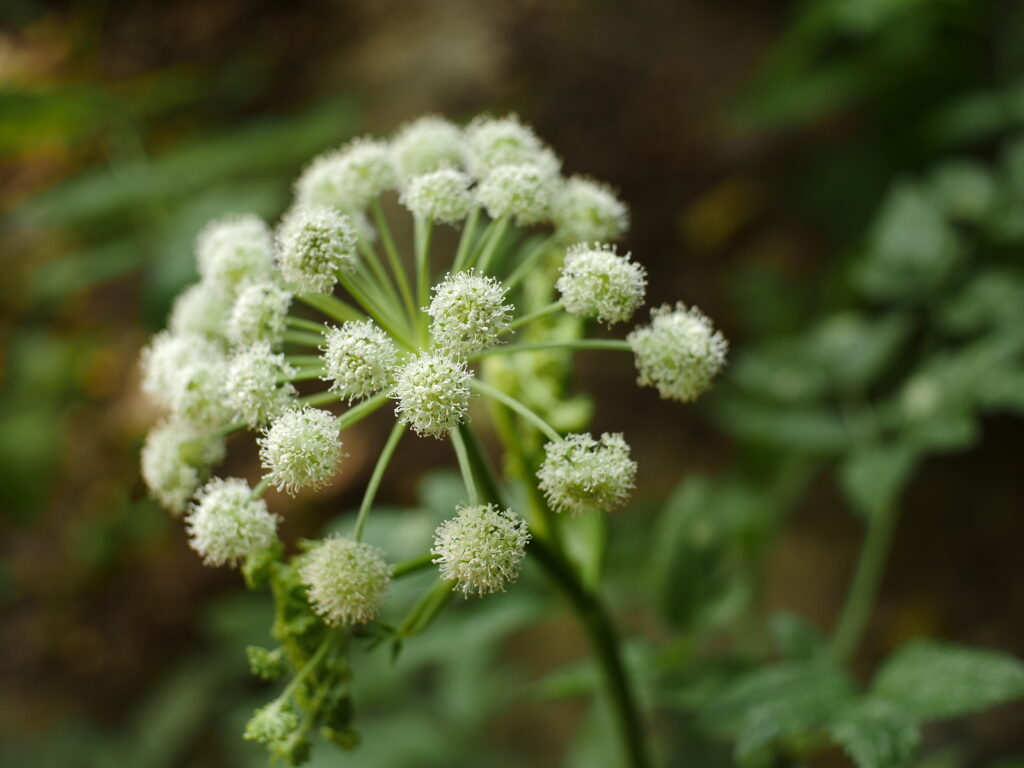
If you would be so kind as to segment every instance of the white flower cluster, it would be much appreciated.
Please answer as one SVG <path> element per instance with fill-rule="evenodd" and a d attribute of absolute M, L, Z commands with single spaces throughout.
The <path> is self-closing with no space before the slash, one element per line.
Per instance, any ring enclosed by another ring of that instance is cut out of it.
<path fill-rule="evenodd" d="M 371 396 L 385 389 L 391 384 L 398 361 L 398 352 L 394 343 L 387 333 L 370 321 L 352 321 L 330 329 L 326 335 L 322 359 L 324 368 L 323 380 L 331 382 L 330 389 L 348 400 L 361 399 Z"/>
<path fill-rule="evenodd" d="M 622 506 L 628 499 L 635 482 L 636 464 L 630 457 L 629 447 L 621 434 L 604 433 L 598 441 L 588 434 L 572 434 L 557 442 L 550 442 L 545 446 L 546 456 L 537 474 L 540 481 L 539 485 L 551 507 L 558 512 L 567 512 L 573 515 L 612 510 Z"/>
<path fill-rule="evenodd" d="M 465 593 L 476 592 L 481 595 L 504 590 L 505 585 L 517 578 L 527 543 L 531 538 L 525 522 L 508 510 L 501 510 L 491 504 L 457 508 L 455 517 L 444 522 L 436 530 L 432 551 L 443 578 L 456 581 L 458 588 Z"/>
<path fill-rule="evenodd" d="M 465 358 L 485 349 L 495 346 L 509 327 L 513 305 L 505 304 L 506 290 L 502 284 L 493 278 L 469 272 L 456 272 L 447 274 L 443 281 L 434 287 L 434 296 L 426 311 L 432 319 L 431 332 L 436 345 L 454 355 Z"/>
<path fill-rule="evenodd" d="M 626 337 L 634 352 L 640 386 L 655 386 L 663 398 L 687 402 L 695 400 L 706 390 L 725 363 L 728 345 L 721 333 L 713 329 L 711 321 L 697 308 L 678 303 L 675 307 L 664 305 L 651 311 L 651 324 L 634 330 Z"/>
<path fill-rule="evenodd" d="M 561 294 L 561 301 L 565 309 L 571 314 L 587 318 L 594 318 L 609 325 L 628 320 L 643 302 L 646 288 L 646 270 L 640 265 L 630 260 L 629 255 L 621 256 L 616 253 L 614 247 L 596 244 L 592 246 L 580 245 L 571 247 L 567 252 L 566 259 L 556 286 Z"/>
<path fill-rule="evenodd" d="M 337 536 L 326 539 L 307 554 L 300 570 L 302 581 L 306 585 L 311 605 L 327 624 L 335 626 L 365 623 L 375 618 L 391 586 L 391 570 L 382 551 L 368 544 L 357 542 L 350 538 Z"/>
<path fill-rule="evenodd" d="M 391 396 L 397 400 L 396 416 L 411 426 L 418 435 L 439 438 L 447 437 L 451 431 L 464 421 L 469 405 L 471 392 L 469 386 L 472 375 L 464 362 L 446 354 L 428 352 L 415 356 L 398 370 Z"/>
<path fill-rule="evenodd" d="M 611 245 L 628 231 L 629 212 L 610 187 L 582 176 L 563 177 L 560 160 L 531 128 L 513 116 L 479 116 L 463 128 L 433 115 L 406 124 L 390 140 L 358 139 L 313 159 L 295 182 L 295 201 L 274 229 L 253 213 L 221 217 L 202 229 L 195 244 L 198 279 L 174 300 L 166 330 L 157 334 L 141 353 L 141 387 L 165 415 L 147 436 L 141 454 L 142 476 L 152 495 L 175 515 L 185 514 L 190 543 L 208 565 L 235 565 L 276 552 L 278 522 L 261 496 L 268 485 L 290 494 L 330 485 L 343 455 L 340 431 L 391 398 L 396 419 L 423 437 L 453 438 L 464 470 L 467 449 L 453 432 L 466 423 L 473 389 L 502 403 L 555 439 L 559 434 L 526 404 L 474 376 L 470 363 L 485 355 L 559 346 L 560 339 L 534 334 L 539 319 L 560 311 L 610 325 L 630 320 L 646 298 L 646 268 Z M 649 325 L 634 329 L 624 341 L 595 344 L 632 349 L 642 386 L 655 386 L 663 397 L 690 402 L 707 389 L 725 362 L 727 343 L 700 311 L 681 304 L 654 309 Z M 430 553 L 442 576 L 467 595 L 499 592 L 518 576 L 531 534 L 524 520 L 492 503 L 472 504 L 436 528 Z M 615 510 L 628 502 L 637 468 L 621 433 L 573 434 L 547 442 L 537 486 L 554 511 L 573 515 Z M 365 623 L 377 617 L 393 576 L 382 551 L 358 540 L 365 517 L 360 517 L 355 538 L 329 537 L 294 559 L 312 609 L 332 626 Z M 254 488 L 241 478 L 209 478 L 225 454 L 225 436 L 245 426 L 256 433 L 263 478 Z M 378 202 L 388 192 L 416 219 L 415 274 L 408 275 Z M 256 713 L 246 736 L 265 742 L 281 741 L 297 728 L 295 714 L 279 702 Z M 522 277 L 536 278 L 523 293 L 532 307 L 554 297 L 532 298 L 563 254 L 555 301 L 517 316 L 511 297 Z M 442 266 L 429 251 L 431 225 L 444 223 L 464 229 L 452 259 Z M 299 302 L 331 319 L 328 324 L 290 314 Z M 340 416 L 321 406 L 337 400 L 362 401 Z M 554 230 L 547 236 L 514 230 L 540 225 Z M 298 382 L 327 383 L 308 396 Z M 526 332 L 525 344 L 498 345 Z M 389 442 L 381 468 L 396 444 Z"/>

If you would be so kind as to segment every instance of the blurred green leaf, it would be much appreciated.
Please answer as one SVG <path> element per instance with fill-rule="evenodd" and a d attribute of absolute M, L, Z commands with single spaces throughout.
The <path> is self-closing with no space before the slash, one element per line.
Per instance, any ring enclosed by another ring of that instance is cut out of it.
<path fill-rule="evenodd" d="M 770 623 L 770 629 L 777 648 L 784 657 L 791 660 L 809 659 L 825 652 L 826 648 L 825 639 L 818 627 L 805 617 L 791 613 L 779 613 L 772 616 Z"/>
<path fill-rule="evenodd" d="M 891 701 L 917 716 L 926 719 L 945 719 L 974 713 L 1024 696 L 1024 663 L 1010 655 L 994 651 L 925 640 L 904 646 L 888 658 L 871 683 L 872 695 Z"/>
<path fill-rule="evenodd" d="M 867 253 L 857 264 L 854 275 L 857 285 L 871 298 L 887 301 L 918 298 L 933 292 L 947 279 L 960 254 L 960 246 L 954 232 L 946 221 L 938 204 L 918 186 L 905 182 L 896 185 L 889 194 L 874 225 Z"/>
<path fill-rule="evenodd" d="M 758 669 L 732 684 L 710 701 L 701 716 L 706 726 L 715 731 L 736 735 L 736 755 L 742 760 L 782 739 L 796 738 L 825 725 L 852 702 L 855 692 L 845 673 L 827 658 L 815 658 L 810 660 L 786 662 Z"/>
<path fill-rule="evenodd" d="M 857 513 L 866 519 L 870 519 L 891 509 L 906 485 L 915 468 L 918 456 L 916 452 L 905 446 L 898 444 L 889 445 L 867 444 L 850 453 L 843 459 L 839 471 L 840 484 L 847 499 Z"/>
<path fill-rule="evenodd" d="M 860 768 L 902 768 L 909 765 L 920 740 L 920 731 L 917 723 L 912 715 L 888 701 L 870 698 L 863 698 L 837 716 L 830 725 L 829 730 L 832 737 L 853 759 Z"/>

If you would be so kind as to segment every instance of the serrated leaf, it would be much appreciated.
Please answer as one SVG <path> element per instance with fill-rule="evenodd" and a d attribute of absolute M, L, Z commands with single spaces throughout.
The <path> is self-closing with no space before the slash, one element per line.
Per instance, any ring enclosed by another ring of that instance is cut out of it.
<path fill-rule="evenodd" d="M 741 760 L 783 738 L 794 738 L 823 727 L 837 713 L 850 705 L 854 697 L 854 688 L 844 672 L 826 657 L 803 661 L 787 662 L 760 669 L 738 680 L 709 702 L 701 717 L 705 726 L 717 732 L 736 736 L 736 754 Z"/>
<path fill-rule="evenodd" d="M 888 701 L 866 698 L 839 714 L 828 729 L 833 740 L 847 752 L 860 768 L 903 768 L 909 764 L 920 742 L 920 729 L 914 717 L 904 710 Z"/>
<path fill-rule="evenodd" d="M 904 445 L 868 445 L 853 452 L 844 459 L 839 470 L 840 483 L 846 498 L 858 513 L 869 519 L 891 508 L 902 491 L 915 468 L 917 453 Z"/>
<path fill-rule="evenodd" d="M 920 641 L 903 647 L 888 659 L 871 684 L 872 694 L 899 704 L 921 718 L 932 719 L 950 718 L 978 712 L 993 706 L 1024 697 L 1024 663 L 1012 656 L 1000 652 L 931 641 Z"/>
<path fill-rule="evenodd" d="M 819 628 L 805 617 L 791 613 L 779 613 L 772 617 L 770 623 L 770 629 L 777 648 L 782 655 L 790 659 L 808 659 L 817 655 L 825 649 L 824 639 Z"/>
<path fill-rule="evenodd" d="M 867 254 L 856 266 L 855 277 L 858 286 L 870 297 L 883 300 L 914 298 L 928 294 L 943 282 L 956 262 L 960 250 L 956 236 L 937 203 L 918 186 L 904 183 L 894 187 L 887 198 L 873 228 Z"/>

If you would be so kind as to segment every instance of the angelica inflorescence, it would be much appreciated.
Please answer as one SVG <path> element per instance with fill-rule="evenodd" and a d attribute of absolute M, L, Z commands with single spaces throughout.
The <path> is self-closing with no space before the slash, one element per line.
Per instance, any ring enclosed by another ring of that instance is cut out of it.
<path fill-rule="evenodd" d="M 549 423 L 543 408 L 531 402 L 527 385 L 489 375 L 485 357 L 598 347 L 634 353 L 639 385 L 655 387 L 663 398 L 690 402 L 707 389 L 725 362 L 726 341 L 697 308 L 663 306 L 624 339 L 589 342 L 578 335 L 591 325 L 628 322 L 645 300 L 648 276 L 643 265 L 613 245 L 629 227 L 628 210 L 609 186 L 580 176 L 563 177 L 559 157 L 518 117 L 478 117 L 464 127 L 430 115 L 403 126 L 391 140 L 358 139 L 313 159 L 295 182 L 295 202 L 274 228 L 252 213 L 225 217 L 206 225 L 195 245 L 199 282 L 186 288 L 174 303 L 168 326 L 141 351 L 142 388 L 165 414 L 142 449 L 142 475 L 153 496 L 174 514 L 185 514 L 190 543 L 209 565 L 241 566 L 250 584 L 275 583 L 275 595 L 297 619 L 277 634 L 296 675 L 282 696 L 257 713 L 245 734 L 293 763 L 309 752 L 306 731 L 316 721 L 342 742 L 343 724 L 321 710 L 300 721 L 293 712 L 315 698 L 307 690 L 332 679 L 325 671 L 347 647 L 338 634 L 375 620 L 384 608 L 393 576 L 436 564 L 439 594 L 483 595 L 502 591 L 517 577 L 529 546 L 554 547 L 557 557 L 559 515 L 599 514 L 624 507 L 635 484 L 637 468 L 624 434 L 562 434 Z M 385 541 L 374 547 L 361 540 L 376 494 L 401 435 L 408 429 L 421 436 L 451 441 L 469 502 L 451 511 L 415 565 L 388 564 Z M 392 401 L 396 423 L 368 484 L 352 534 L 304 543 L 306 551 L 288 558 L 277 535 L 278 519 L 263 497 L 269 486 L 290 494 L 329 487 L 343 462 L 343 431 Z M 474 400 L 514 420 L 523 437 L 505 449 L 518 451 L 531 473 L 512 480 L 534 487 L 513 510 L 504 498 L 483 498 L 486 455 L 477 444 Z M 225 454 L 225 438 L 246 429 L 254 431 L 263 475 L 252 487 L 244 479 L 210 477 Z M 415 241 L 407 254 L 399 248 L 388 222 L 396 203 L 410 214 Z M 436 598 L 396 631 L 396 642 L 420 631 L 445 602 Z M 547 306 L 522 289 L 527 276 L 546 281 Z M 434 229 L 459 229 L 457 245 L 445 246 Z M 570 321 L 571 334 L 546 335 L 560 316 Z"/>

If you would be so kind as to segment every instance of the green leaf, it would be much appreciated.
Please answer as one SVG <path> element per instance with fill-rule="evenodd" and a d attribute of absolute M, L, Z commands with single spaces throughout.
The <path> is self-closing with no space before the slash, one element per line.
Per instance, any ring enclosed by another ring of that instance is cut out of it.
<path fill-rule="evenodd" d="M 830 735 L 837 744 L 843 747 L 860 768 L 902 768 L 910 763 L 920 741 L 920 729 L 914 717 L 904 710 L 888 701 L 866 697 L 838 715 L 829 728 Z"/>
<path fill-rule="evenodd" d="M 851 704 L 855 695 L 853 686 L 843 671 L 828 658 L 816 658 L 804 661 L 787 662 L 759 669 L 735 682 L 709 702 L 701 717 L 705 726 L 715 731 L 736 736 L 736 757 L 743 759 L 781 739 L 797 738 L 823 727 L 839 712 Z"/>
<path fill-rule="evenodd" d="M 920 641 L 903 647 L 890 657 L 876 676 L 871 687 L 873 694 L 899 704 L 921 718 L 931 719 L 950 718 L 978 712 L 993 706 L 1024 697 L 1024 663 L 1012 656 L 999 652 L 931 641 Z"/>
<path fill-rule="evenodd" d="M 956 236 L 936 202 L 915 185 L 901 183 L 891 191 L 876 221 L 865 258 L 858 263 L 855 274 L 856 283 L 870 297 L 882 300 L 916 298 L 930 293 L 945 281 L 956 261 L 960 250 Z"/>
<path fill-rule="evenodd" d="M 820 629 L 805 617 L 791 613 L 779 613 L 772 617 L 770 623 L 770 629 L 776 645 L 780 653 L 788 659 L 808 659 L 820 654 L 825 648 L 825 642 Z"/>
<path fill-rule="evenodd" d="M 988 214 L 994 206 L 997 195 L 996 183 L 990 171 L 984 166 L 968 161 L 952 161 L 941 166 L 934 171 L 931 179 L 932 191 L 948 216 L 969 221 L 978 221 Z"/>
<path fill-rule="evenodd" d="M 853 438 L 865 432 L 866 424 L 844 420 L 841 415 L 826 407 L 802 406 L 786 406 L 755 402 L 737 397 L 718 396 L 713 402 L 714 414 L 725 429 L 737 438 L 766 446 L 804 454 L 835 453 L 845 450 Z"/>
<path fill-rule="evenodd" d="M 891 508 L 904 488 L 916 466 L 917 454 L 904 445 L 867 445 L 847 455 L 840 466 L 839 475 L 841 487 L 848 501 L 860 515 L 869 519 Z"/>

